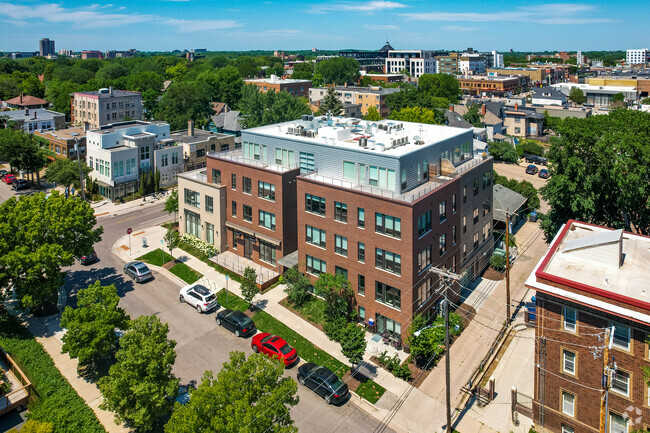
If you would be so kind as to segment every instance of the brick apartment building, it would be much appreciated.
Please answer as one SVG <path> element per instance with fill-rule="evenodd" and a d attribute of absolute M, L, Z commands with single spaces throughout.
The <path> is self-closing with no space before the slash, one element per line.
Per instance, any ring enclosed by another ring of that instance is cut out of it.
<path fill-rule="evenodd" d="M 49 142 L 49 149 L 55 154 L 52 156 L 48 155 L 48 159 L 53 160 L 57 158 L 66 158 L 77 159 L 77 154 L 74 147 L 77 143 L 80 154 L 79 156 L 81 160 L 85 161 L 86 155 L 86 132 L 83 127 L 72 127 L 64 129 L 45 131 L 35 131 L 34 134 L 45 139 Z"/>
<path fill-rule="evenodd" d="M 517 93 L 530 84 L 529 78 L 526 76 L 466 76 L 457 78 L 461 89 L 465 93 L 472 95 L 490 95 L 503 96 L 510 92 Z"/>
<path fill-rule="evenodd" d="M 142 100 L 141 93 L 121 90 L 115 90 L 111 87 L 101 89 L 97 91 L 76 92 L 71 95 L 71 125 L 78 126 L 88 123 L 91 128 L 98 128 L 102 126 L 129 120 L 142 120 Z"/>
<path fill-rule="evenodd" d="M 364 87 L 350 86 L 335 86 L 336 94 L 343 104 L 361 104 L 361 114 L 366 115 L 370 107 L 374 106 L 383 117 L 387 117 L 390 111 L 385 101 L 387 96 L 401 90 L 398 88 L 386 88 L 375 86 Z M 327 93 L 327 87 L 309 88 L 309 95 L 310 103 L 316 106 L 318 106 Z"/>
<path fill-rule="evenodd" d="M 251 84 L 257 86 L 259 91 L 266 93 L 271 90 L 274 90 L 276 94 L 284 90 L 294 96 L 301 97 L 309 97 L 309 89 L 312 83 L 310 80 L 292 79 L 284 79 L 272 74 L 270 78 L 254 79 L 249 79 L 245 80 L 245 84 Z"/>
<path fill-rule="evenodd" d="M 225 227 L 214 241 L 223 243 L 229 251 L 279 273 L 286 267 L 296 266 L 314 280 L 323 272 L 344 274 L 356 291 L 360 321 L 374 320 L 377 332 L 388 331 L 404 338 L 412 316 L 417 313 L 428 314 L 439 301 L 437 277 L 428 272 L 432 266 L 444 267 L 472 279 L 487 265 L 492 248 L 492 160 L 473 157 L 472 130 L 402 122 L 367 122 L 349 118 L 324 119 L 306 115 L 300 120 L 249 129 L 242 132 L 243 148 L 209 155 L 206 170 L 194 173 L 205 178 L 205 185 L 215 185 L 206 204 L 225 203 Z M 215 212 L 201 216 L 202 202 L 200 196 L 184 179 L 187 175 L 179 177 L 179 189 L 185 196 L 181 205 L 181 228 L 206 240 L 205 224 L 216 227 Z"/>
<path fill-rule="evenodd" d="M 647 341 L 650 330 L 650 303 L 647 298 L 647 266 L 650 261 L 650 238 L 617 230 L 570 220 L 558 232 L 548 251 L 526 281 L 526 287 L 536 290 L 537 314 L 533 418 L 537 430 L 561 433 L 595 433 L 600 431 L 601 399 L 603 395 L 605 364 L 613 370 L 609 386 L 606 418 L 607 424 L 606 432 L 617 433 L 648 430 L 650 426 L 650 386 L 644 376 L 643 367 L 650 367 L 649 347 Z M 605 360 L 604 347 L 609 343 L 605 330 L 612 330 L 610 351 Z"/>

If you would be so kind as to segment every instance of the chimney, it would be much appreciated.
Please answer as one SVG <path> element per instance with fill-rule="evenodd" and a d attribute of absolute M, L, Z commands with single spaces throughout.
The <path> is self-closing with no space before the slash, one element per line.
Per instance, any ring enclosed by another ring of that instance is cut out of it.
<path fill-rule="evenodd" d="M 110 86 L 109 88 L 109 92 L 112 96 L 113 92 L 113 86 Z"/>
<path fill-rule="evenodd" d="M 454 112 L 454 105 L 452 104 L 449 105 L 449 110 L 452 112 Z"/>
<path fill-rule="evenodd" d="M 515 111 L 518 111 L 518 106 L 519 108 L 517 101 L 515 104 Z"/>
<path fill-rule="evenodd" d="M 188 136 L 194 136 L 194 123 L 192 119 L 188 120 Z"/>
<path fill-rule="evenodd" d="M 481 115 L 484 116 L 486 115 L 486 105 L 484 104 L 482 104 Z"/>
<path fill-rule="evenodd" d="M 23 101 L 23 95 L 21 92 L 20 97 L 20 103 L 24 102 Z"/>
<path fill-rule="evenodd" d="M 35 110 L 33 110 L 32 115 L 32 120 L 38 119 L 37 118 L 37 111 Z"/>

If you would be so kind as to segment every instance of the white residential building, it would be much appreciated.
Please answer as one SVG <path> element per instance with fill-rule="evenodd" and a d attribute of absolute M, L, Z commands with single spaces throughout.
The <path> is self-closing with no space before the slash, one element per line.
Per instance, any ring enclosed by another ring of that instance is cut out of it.
<path fill-rule="evenodd" d="M 428 50 L 389 50 L 386 62 L 386 73 L 390 74 L 401 73 L 402 70 L 405 70 L 413 77 L 419 78 L 422 74 L 432 74 L 437 72 L 436 67 L 436 61 L 434 57 L 434 51 Z"/>
<path fill-rule="evenodd" d="M 628 49 L 626 53 L 626 65 L 644 65 L 650 63 L 650 50 L 646 48 L 644 49 Z"/>
<path fill-rule="evenodd" d="M 481 75 L 485 74 L 486 68 L 485 59 L 482 55 L 478 54 L 465 54 L 459 58 L 459 73 L 463 75 Z"/>
<path fill-rule="evenodd" d="M 492 58 L 492 67 L 497 68 L 501 68 L 505 66 L 504 61 L 504 55 L 497 52 L 497 51 L 493 51 L 491 52 Z"/>

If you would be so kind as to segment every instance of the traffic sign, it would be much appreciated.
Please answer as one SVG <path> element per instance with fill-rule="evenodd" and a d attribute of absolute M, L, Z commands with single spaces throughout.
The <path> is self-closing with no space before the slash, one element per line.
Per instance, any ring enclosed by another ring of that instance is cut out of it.
<path fill-rule="evenodd" d="M 130 235 L 132 232 L 132 228 L 127 228 L 126 233 Z"/>

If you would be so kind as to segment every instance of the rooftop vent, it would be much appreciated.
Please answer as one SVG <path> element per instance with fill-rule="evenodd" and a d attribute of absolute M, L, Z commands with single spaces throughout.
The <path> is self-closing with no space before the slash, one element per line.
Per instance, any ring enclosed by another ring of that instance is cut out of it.
<path fill-rule="evenodd" d="M 568 240 L 563 250 L 563 253 L 569 253 L 579 258 L 611 266 L 620 267 L 623 263 L 622 245 L 623 239 L 623 229 L 617 230 L 610 230 L 598 234 L 586 236 L 575 239 Z M 579 226 L 575 226 L 571 229 L 585 229 Z"/>

